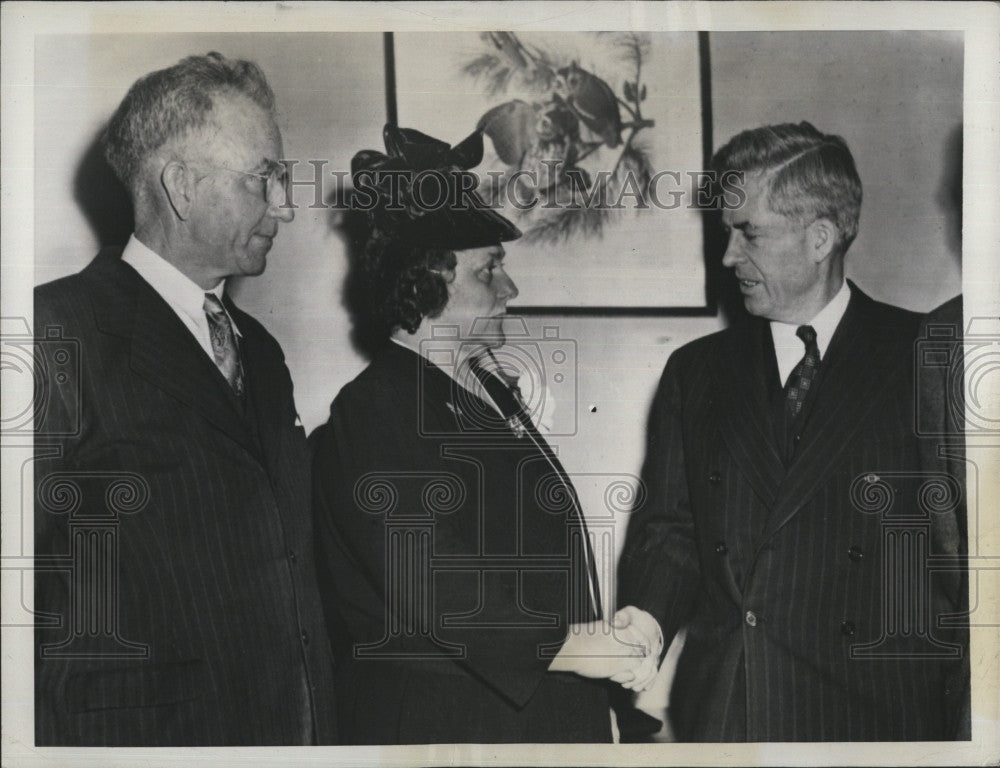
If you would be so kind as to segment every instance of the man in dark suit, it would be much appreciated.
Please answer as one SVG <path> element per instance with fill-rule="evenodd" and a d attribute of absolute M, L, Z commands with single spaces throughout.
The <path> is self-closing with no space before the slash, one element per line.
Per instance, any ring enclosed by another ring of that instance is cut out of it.
<path fill-rule="evenodd" d="M 144 76 L 132 87 L 110 122 L 105 139 L 107 158 L 132 195 L 136 231 L 122 252 L 102 252 L 80 273 L 36 288 L 35 309 L 43 406 L 36 422 L 36 742 L 41 745 L 290 745 L 333 742 L 332 659 L 315 580 L 307 444 L 294 407 L 292 385 L 279 344 L 258 322 L 238 309 L 224 291 L 227 277 L 261 274 L 279 223 L 294 218 L 284 203 L 282 148 L 271 89 L 257 65 L 211 53 Z"/>
<path fill-rule="evenodd" d="M 846 142 L 803 123 L 764 127 L 738 134 L 715 155 L 715 170 L 744 173 L 743 189 L 728 188 L 722 218 L 730 238 L 723 264 L 734 270 L 749 318 L 678 349 L 668 361 L 651 409 L 646 464 L 647 503 L 633 512 L 620 565 L 620 604 L 632 603 L 658 623 L 668 641 L 684 626 L 688 630 L 672 689 L 670 711 L 678 738 L 691 741 L 930 740 L 953 737 L 945 728 L 950 667 L 962 649 L 936 628 L 935 615 L 948 600 L 928 561 L 940 551 L 931 514 L 954 514 L 954 505 L 928 510 L 914 425 L 913 348 L 920 316 L 873 300 L 844 278 L 844 256 L 857 231 L 862 187 Z"/>

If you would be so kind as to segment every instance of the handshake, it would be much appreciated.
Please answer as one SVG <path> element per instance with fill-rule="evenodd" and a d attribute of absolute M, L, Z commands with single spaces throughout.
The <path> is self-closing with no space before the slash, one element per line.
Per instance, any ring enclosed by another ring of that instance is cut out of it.
<path fill-rule="evenodd" d="M 571 672 L 588 678 L 607 678 L 629 690 L 642 691 L 650 688 L 656 676 L 663 647 L 663 636 L 658 622 L 647 612 L 632 606 L 627 606 L 616 612 L 611 621 L 600 621 L 572 625 L 560 651 L 549 666 L 550 671 Z"/>

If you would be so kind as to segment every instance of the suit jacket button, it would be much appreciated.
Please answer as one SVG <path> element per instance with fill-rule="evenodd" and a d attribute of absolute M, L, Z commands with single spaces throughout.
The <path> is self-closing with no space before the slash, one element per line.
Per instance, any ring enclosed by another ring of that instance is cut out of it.
<path fill-rule="evenodd" d="M 856 632 L 855 626 L 853 622 L 847 620 L 841 621 L 841 630 L 844 635 L 848 637 L 854 636 Z"/>
<path fill-rule="evenodd" d="M 861 549 L 855 546 L 851 546 L 848 551 L 849 559 L 854 562 L 858 562 L 863 559 L 864 555 Z"/>
<path fill-rule="evenodd" d="M 717 471 L 713 471 L 709 476 L 709 481 L 713 484 L 718 484 L 721 480 L 721 474 Z"/>
<path fill-rule="evenodd" d="M 756 614 L 752 611 L 747 611 L 745 615 L 745 620 L 747 624 L 751 627 L 756 627 L 758 620 Z"/>
<path fill-rule="evenodd" d="M 297 555 L 293 549 L 288 549 L 288 558 L 291 563 L 294 564 L 297 562 Z"/>
<path fill-rule="evenodd" d="M 309 644 L 309 636 L 307 631 L 304 628 L 301 632 L 301 640 L 303 645 L 308 646 Z"/>
<path fill-rule="evenodd" d="M 728 548 L 724 542 L 718 542 L 715 547 L 715 552 L 720 555 L 726 555 L 728 551 Z"/>

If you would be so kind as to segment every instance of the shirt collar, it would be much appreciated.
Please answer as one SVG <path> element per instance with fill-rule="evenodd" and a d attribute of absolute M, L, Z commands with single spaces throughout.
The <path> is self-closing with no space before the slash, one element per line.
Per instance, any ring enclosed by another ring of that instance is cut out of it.
<path fill-rule="evenodd" d="M 184 313 L 199 323 L 204 319 L 204 302 L 206 293 L 213 293 L 222 304 L 226 280 L 222 280 L 211 290 L 205 291 L 172 264 L 144 244 L 133 233 L 122 253 L 122 260 L 134 268 L 145 281 L 173 308 Z M 241 335 L 234 321 L 229 317 L 236 335 Z"/>
<path fill-rule="evenodd" d="M 812 326 L 816 333 L 817 339 L 817 345 L 822 359 L 825 355 L 831 340 L 847 308 L 850 298 L 850 290 L 845 280 L 836 295 L 811 321 L 801 324 Z M 772 321 L 770 325 L 776 350 L 792 346 L 801 358 L 804 343 L 796 335 L 797 325 Z"/>

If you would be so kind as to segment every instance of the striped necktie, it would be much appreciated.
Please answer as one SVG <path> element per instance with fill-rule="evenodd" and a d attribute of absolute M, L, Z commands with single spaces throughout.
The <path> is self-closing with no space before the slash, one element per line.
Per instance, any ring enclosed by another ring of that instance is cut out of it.
<path fill-rule="evenodd" d="M 216 365 L 237 396 L 242 398 L 244 394 L 244 374 L 238 342 L 229 315 L 216 295 L 206 292 L 203 307 L 208 321 L 213 354 Z"/>

